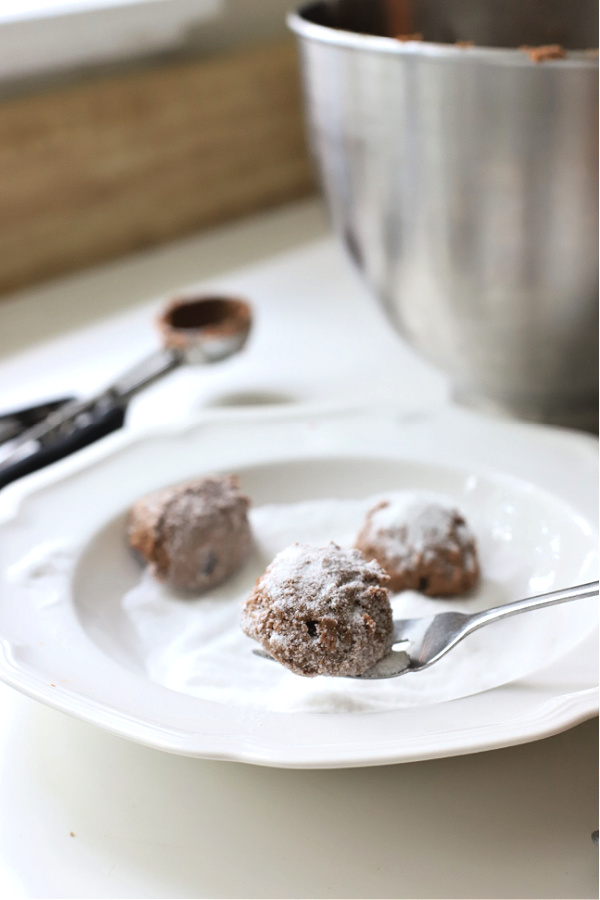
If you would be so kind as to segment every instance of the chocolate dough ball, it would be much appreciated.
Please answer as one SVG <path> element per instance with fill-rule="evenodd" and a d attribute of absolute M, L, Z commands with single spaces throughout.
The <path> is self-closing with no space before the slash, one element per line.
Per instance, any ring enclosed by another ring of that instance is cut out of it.
<path fill-rule="evenodd" d="M 356 547 L 369 559 L 377 560 L 390 577 L 389 587 L 393 592 L 411 589 L 432 596 L 441 597 L 466 593 L 476 585 L 480 572 L 475 539 L 459 511 L 427 495 L 408 492 L 388 501 L 382 501 L 370 510 L 356 541 Z"/>
<path fill-rule="evenodd" d="M 362 674 L 388 653 L 392 645 L 392 615 L 386 583 L 388 578 L 376 562 L 367 562 L 357 550 L 341 548 L 332 543 L 324 547 L 318 547 L 295 544 L 279 553 L 258 580 L 242 611 L 242 628 L 246 634 L 258 641 L 266 652 L 297 674 L 307 676 L 325 675 L 349 676 Z"/>
<path fill-rule="evenodd" d="M 251 532 L 247 515 L 250 500 L 238 491 L 238 481 L 235 476 L 217 477 L 211 476 L 154 492 L 140 499 L 131 509 L 128 527 L 130 545 L 149 563 L 156 578 L 183 592 L 200 593 L 218 585 L 238 570 L 247 558 L 251 545 Z"/>

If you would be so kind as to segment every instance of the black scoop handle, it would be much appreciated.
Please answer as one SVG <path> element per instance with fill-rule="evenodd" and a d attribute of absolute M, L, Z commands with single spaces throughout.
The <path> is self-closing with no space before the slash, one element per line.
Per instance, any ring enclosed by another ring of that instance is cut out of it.
<path fill-rule="evenodd" d="M 0 489 L 14 481 L 70 455 L 121 428 L 124 422 L 126 411 L 126 406 L 112 406 L 107 410 L 94 415 L 92 421 L 87 424 L 77 427 L 68 434 L 3 468 L 0 463 Z"/>

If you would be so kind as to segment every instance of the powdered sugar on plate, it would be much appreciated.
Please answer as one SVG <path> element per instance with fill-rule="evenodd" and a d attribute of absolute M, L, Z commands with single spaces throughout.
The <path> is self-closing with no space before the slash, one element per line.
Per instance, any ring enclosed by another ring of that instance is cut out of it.
<path fill-rule="evenodd" d="M 578 641 L 577 615 L 581 615 L 581 638 L 589 629 L 589 613 L 579 604 L 567 604 L 505 620 L 473 634 L 432 668 L 385 681 L 364 681 L 327 677 L 305 678 L 251 653 L 258 645 L 242 633 L 239 624 L 241 604 L 271 560 L 281 550 L 293 543 L 325 544 L 332 540 L 340 546 L 352 547 L 368 510 L 383 499 L 405 504 L 408 492 L 390 493 L 355 500 L 323 499 L 257 507 L 249 512 L 255 544 L 250 558 L 242 570 L 220 587 L 196 599 L 181 599 L 143 571 L 137 584 L 121 598 L 121 617 L 137 648 L 137 656 L 150 679 L 170 689 L 228 705 L 281 712 L 352 713 L 398 709 L 431 704 L 475 694 L 528 675 L 564 653 Z M 410 617 L 454 609 L 468 612 L 488 608 L 543 589 L 544 547 L 533 560 L 527 540 L 520 546 L 518 530 L 509 540 L 503 527 L 502 510 L 484 512 L 453 503 L 453 498 L 437 498 L 460 508 L 477 539 L 482 573 L 481 585 L 467 598 L 433 599 L 409 590 L 391 597 L 395 617 Z"/>

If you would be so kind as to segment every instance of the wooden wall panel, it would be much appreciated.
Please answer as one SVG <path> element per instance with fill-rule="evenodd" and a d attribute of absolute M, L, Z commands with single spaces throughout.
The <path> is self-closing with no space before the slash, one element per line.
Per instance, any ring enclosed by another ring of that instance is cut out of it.
<path fill-rule="evenodd" d="M 74 85 L 0 101 L 0 294 L 109 259 L 310 194 L 316 187 L 306 145 L 297 56 L 293 41 L 286 41 L 212 59 L 159 64 L 128 74 L 96 76 Z"/>

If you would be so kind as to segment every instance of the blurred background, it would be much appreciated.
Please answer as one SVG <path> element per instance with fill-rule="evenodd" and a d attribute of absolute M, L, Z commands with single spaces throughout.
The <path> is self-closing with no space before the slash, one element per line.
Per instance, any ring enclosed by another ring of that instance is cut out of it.
<path fill-rule="evenodd" d="M 310 4 L 290 20 L 298 45 L 285 20 L 298 0 L 0 0 L 0 299 L 25 288 L 318 194 L 317 173 L 333 230 L 403 340 L 452 378 L 454 400 L 483 411 L 598 432 L 597 178 L 598 98 L 597 4 L 590 0 L 422 0 L 339 0 Z M 395 27 L 409 9 L 425 41 L 394 40 Z M 560 40 L 559 55 L 541 62 L 520 51 L 530 43 L 547 50 Z M 373 44 L 366 32 L 380 30 L 393 36 Z"/>
<path fill-rule="evenodd" d="M 307 150 L 296 44 L 286 28 L 286 14 L 295 5 L 289 0 L 0 0 L 0 297 L 12 291 L 313 194 L 317 188 Z"/>

